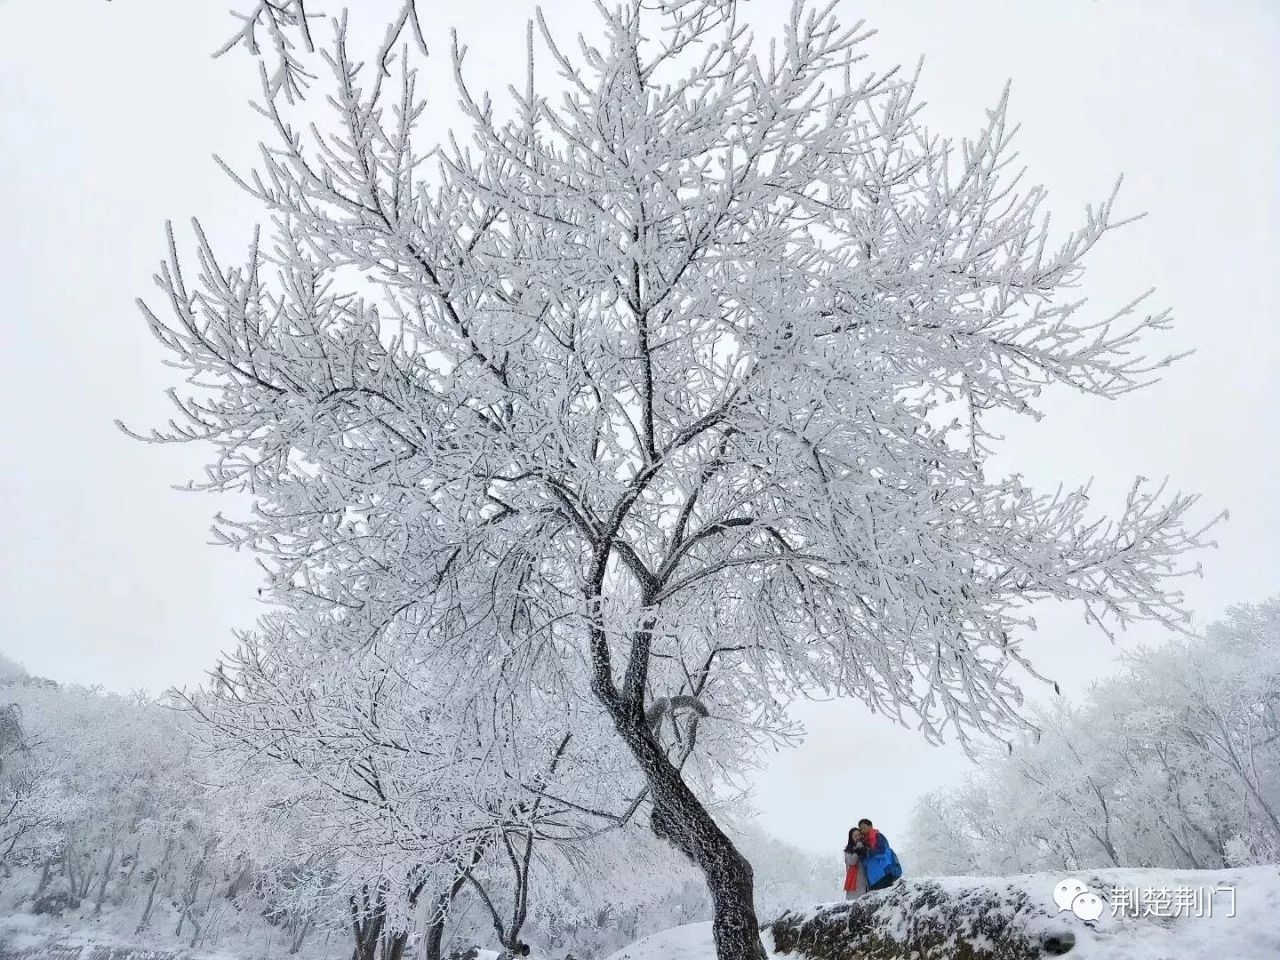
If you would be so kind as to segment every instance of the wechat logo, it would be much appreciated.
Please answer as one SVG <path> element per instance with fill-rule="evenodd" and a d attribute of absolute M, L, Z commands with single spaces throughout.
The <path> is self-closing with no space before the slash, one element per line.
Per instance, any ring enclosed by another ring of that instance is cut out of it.
<path fill-rule="evenodd" d="M 1099 919 L 1104 911 L 1104 899 L 1077 878 L 1066 878 L 1058 883 L 1053 889 L 1053 898 L 1060 912 L 1069 911 L 1085 922 L 1094 923 Z"/>

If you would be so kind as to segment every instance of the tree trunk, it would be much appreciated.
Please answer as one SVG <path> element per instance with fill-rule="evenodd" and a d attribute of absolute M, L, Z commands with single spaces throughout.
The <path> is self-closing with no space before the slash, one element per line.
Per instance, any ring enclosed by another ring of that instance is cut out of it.
<path fill-rule="evenodd" d="M 80 876 L 80 883 L 79 888 L 75 894 L 76 901 L 82 901 L 87 899 L 92 889 L 93 882 L 97 876 L 93 866 L 93 861 L 91 856 L 87 856 L 84 871 Z"/>
<path fill-rule="evenodd" d="M 73 899 L 77 899 L 78 883 L 76 868 L 77 860 L 73 843 L 67 843 L 62 858 L 62 873 L 67 883 L 67 889 L 69 896 Z"/>
<path fill-rule="evenodd" d="M 311 917 L 308 916 L 293 932 L 293 938 L 288 953 L 295 956 L 300 950 L 307 935 L 311 928 L 313 922 Z"/>
<path fill-rule="evenodd" d="M 434 911 L 428 919 L 422 948 L 423 960 L 442 960 L 443 940 L 449 905 L 453 897 L 448 893 L 440 895 L 437 899 Z M 455 886 L 460 886 L 460 880 Z M 456 893 L 456 889 L 451 892 Z"/>
<path fill-rule="evenodd" d="M 239 855 L 232 865 L 230 877 L 224 895 L 225 899 L 235 900 L 243 887 L 247 885 L 250 879 L 249 873 L 244 855 Z"/>
<path fill-rule="evenodd" d="M 380 917 L 355 928 L 355 946 L 353 951 L 352 960 L 377 960 L 377 948 L 381 938 L 382 919 Z"/>
<path fill-rule="evenodd" d="M 144 911 L 135 930 L 136 934 L 147 927 L 154 904 L 155 896 L 163 871 L 166 867 L 175 842 L 170 838 L 166 842 L 161 859 L 155 869 Z"/>
<path fill-rule="evenodd" d="M 135 929 L 135 934 L 139 933 L 145 929 L 148 925 L 150 916 L 153 908 L 156 892 L 160 878 L 158 870 L 152 880 L 144 910 Z"/>
<path fill-rule="evenodd" d="M 111 870 L 114 865 L 116 853 L 116 848 L 114 843 L 110 848 L 106 862 L 99 885 L 94 907 L 94 914 L 97 915 L 101 913 L 101 909 L 105 898 Z"/>
<path fill-rule="evenodd" d="M 190 923 L 194 929 L 188 946 L 193 949 L 202 932 L 202 926 L 193 913 L 184 914 L 188 917 Z"/>
<path fill-rule="evenodd" d="M 362 892 L 363 908 L 360 901 L 354 895 L 350 898 L 353 920 L 352 924 L 355 943 L 352 960 L 377 960 L 378 947 L 382 939 L 382 933 L 386 918 L 384 891 L 379 888 L 376 892 L 376 898 L 371 902 L 367 886 Z"/>
<path fill-rule="evenodd" d="M 121 884 L 121 888 L 126 891 L 130 889 L 131 882 L 138 865 L 140 857 L 141 841 L 138 841 L 135 845 L 135 850 L 131 859 L 127 874 Z"/>
<path fill-rule="evenodd" d="M 630 716 L 615 702 L 610 711 L 617 729 L 638 763 L 649 784 L 653 809 L 651 824 L 656 835 L 671 842 L 703 872 L 713 904 L 713 931 L 717 960 L 765 960 L 754 903 L 754 879 L 751 865 L 719 827 L 652 735 L 643 715 Z"/>
<path fill-rule="evenodd" d="M 403 960 L 405 950 L 408 940 L 408 931 L 400 931 L 388 940 L 384 940 L 382 948 L 381 960 Z"/>
<path fill-rule="evenodd" d="M 35 896 L 38 899 L 43 893 L 47 886 L 51 876 L 51 869 L 55 860 L 55 856 L 50 856 L 44 861 L 39 882 L 36 889 Z"/>
<path fill-rule="evenodd" d="M 180 936 L 185 921 L 189 921 L 195 928 L 197 937 L 201 926 L 197 921 L 194 910 L 200 887 L 207 869 L 208 859 L 213 847 L 213 841 L 208 841 L 204 847 L 200 858 L 194 867 L 192 877 L 188 888 L 184 894 L 181 902 L 179 920 L 174 934 L 175 938 Z"/>
<path fill-rule="evenodd" d="M 425 925 L 426 929 L 421 948 L 423 960 L 442 960 L 443 945 L 445 926 L 451 906 L 468 879 L 470 870 L 480 862 L 488 845 L 488 840 L 476 844 L 472 849 L 470 866 L 463 868 L 461 864 L 449 888 L 436 898 L 434 909 L 428 917 Z M 411 895 L 411 903 L 415 907 L 424 885 L 420 884 Z"/>

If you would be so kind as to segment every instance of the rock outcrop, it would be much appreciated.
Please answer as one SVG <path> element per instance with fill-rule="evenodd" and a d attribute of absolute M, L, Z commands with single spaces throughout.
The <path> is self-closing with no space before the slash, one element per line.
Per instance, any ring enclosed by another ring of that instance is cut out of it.
<path fill-rule="evenodd" d="M 808 911 L 787 913 L 768 925 L 777 955 L 806 960 L 951 960 L 1028 960 L 1069 954 L 1076 944 L 1078 920 L 1070 914 L 1053 914 L 1043 901 L 1015 885 L 979 884 L 961 888 L 931 880 L 904 881 L 851 902 L 824 905 Z"/>

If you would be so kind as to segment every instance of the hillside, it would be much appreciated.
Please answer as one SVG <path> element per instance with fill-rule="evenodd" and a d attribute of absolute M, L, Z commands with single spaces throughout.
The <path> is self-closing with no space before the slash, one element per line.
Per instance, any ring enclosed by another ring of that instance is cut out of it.
<path fill-rule="evenodd" d="M 806 960 L 1023 960 L 1065 954 L 1076 960 L 1268 960 L 1280 957 L 1280 867 L 1270 866 L 1217 871 L 1109 870 L 1082 872 L 1078 878 L 1103 896 L 1105 909 L 1094 925 L 1055 905 L 1054 889 L 1065 875 L 1035 874 L 1006 878 L 946 878 L 913 880 L 853 903 L 833 903 L 785 914 L 770 924 L 763 937 L 772 957 Z M 685 926 L 642 940 L 614 954 L 609 960 L 714 960 L 709 922 Z M 1113 915 L 1111 899 L 1118 907 L 1123 900 L 1116 887 L 1135 891 L 1136 915 Z M 1230 889 L 1235 891 L 1235 917 L 1230 914 Z"/>

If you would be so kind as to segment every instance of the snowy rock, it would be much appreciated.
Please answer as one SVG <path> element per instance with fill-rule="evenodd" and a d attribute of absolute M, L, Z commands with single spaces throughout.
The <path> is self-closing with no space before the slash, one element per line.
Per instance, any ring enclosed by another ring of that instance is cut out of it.
<path fill-rule="evenodd" d="M 933 880 L 902 881 L 891 888 L 852 902 L 831 904 L 808 911 L 785 914 L 769 925 L 777 954 L 823 960 L 895 960 L 908 956 L 920 960 L 1027 960 L 1070 953 L 1084 924 L 1069 913 L 1054 915 L 1054 904 L 1012 883 L 958 887 Z"/>
<path fill-rule="evenodd" d="M 1162 869 L 1126 869 L 1083 871 L 1075 876 L 1106 905 L 1097 921 L 1089 924 L 1054 902 L 1054 887 L 1069 875 L 1041 873 L 1005 878 L 948 878 L 909 880 L 855 902 L 824 905 L 805 912 L 785 914 L 768 927 L 778 956 L 820 960 L 1018 960 L 1066 954 L 1073 960 L 1266 960 L 1280 956 L 1280 868 L 1273 866 L 1233 870 L 1185 871 Z"/>

